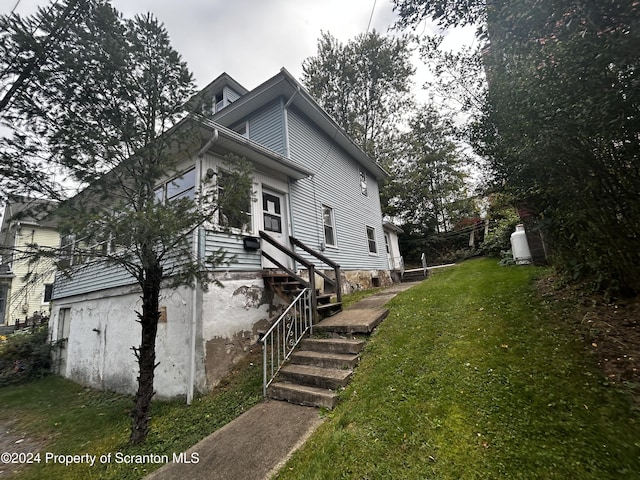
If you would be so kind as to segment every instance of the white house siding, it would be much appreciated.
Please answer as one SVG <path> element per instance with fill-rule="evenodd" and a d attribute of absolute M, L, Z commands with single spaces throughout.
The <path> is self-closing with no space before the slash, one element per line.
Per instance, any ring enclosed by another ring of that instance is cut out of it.
<path fill-rule="evenodd" d="M 363 195 L 361 191 L 359 172 L 359 164 L 314 127 L 308 119 L 295 109 L 290 109 L 287 114 L 288 119 L 290 150 L 291 159 L 314 171 L 313 178 L 296 181 L 291 186 L 291 195 L 294 235 L 313 248 L 320 249 L 324 239 L 322 212 L 322 204 L 334 209 L 337 247 L 327 246 L 324 254 L 341 265 L 344 270 L 389 270 L 385 249 L 378 185 L 376 179 L 367 172 L 367 183 L 368 195 Z M 377 255 L 369 255 L 366 226 L 374 227 L 376 233 Z"/>
<path fill-rule="evenodd" d="M 49 303 L 44 301 L 45 284 L 53 284 L 55 276 L 55 265 L 52 259 L 44 259 L 34 262 L 29 258 L 19 258 L 21 254 L 16 252 L 12 266 L 12 272 L 14 276 L 11 281 L 7 294 L 7 301 L 4 319 L 5 324 L 12 325 L 19 321 L 24 322 L 25 318 L 37 312 L 49 314 Z M 60 242 L 59 234 L 54 230 L 26 224 L 15 234 L 14 245 L 17 252 L 24 252 L 29 244 L 57 247 Z"/>

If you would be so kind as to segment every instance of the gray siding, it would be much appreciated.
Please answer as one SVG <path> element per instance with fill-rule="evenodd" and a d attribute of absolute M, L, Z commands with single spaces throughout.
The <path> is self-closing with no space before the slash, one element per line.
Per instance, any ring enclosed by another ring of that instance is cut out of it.
<path fill-rule="evenodd" d="M 280 154 L 285 156 L 285 142 L 284 113 L 282 100 L 278 100 L 250 116 L 249 121 L 249 136 L 251 140 Z"/>
<path fill-rule="evenodd" d="M 382 224 L 378 185 L 375 177 L 367 172 L 368 196 L 361 193 L 359 170 L 361 168 L 357 162 L 322 133 L 302 114 L 293 108 L 288 111 L 289 145 L 291 159 L 301 163 L 315 172 L 314 178 L 299 180 L 291 185 L 291 198 L 294 235 L 313 248 L 319 248 L 324 239 L 324 234 L 321 210 L 323 204 L 334 209 L 337 247 L 326 247 L 325 255 L 337 262 L 345 269 L 388 269 Z M 377 255 L 369 255 L 366 226 L 372 227 L 376 230 Z"/>
<path fill-rule="evenodd" d="M 243 244 L 243 235 L 228 234 L 211 231 L 206 231 L 205 256 L 208 256 L 214 253 L 221 247 L 229 257 L 235 256 L 235 260 L 231 263 L 227 265 L 220 265 L 215 267 L 215 271 L 256 271 L 262 269 L 260 251 L 249 250 L 245 250 Z"/>
<path fill-rule="evenodd" d="M 54 284 L 53 299 L 57 300 L 68 297 L 111 288 L 127 286 L 137 284 L 136 279 L 121 267 L 96 262 L 76 267 L 69 277 L 58 273 Z M 229 257 L 235 256 L 235 260 L 228 265 L 220 265 L 215 268 L 216 271 L 252 271 L 261 270 L 261 259 L 259 251 L 245 250 L 243 246 L 243 236 L 207 231 L 199 238 L 204 239 L 204 245 L 200 245 L 200 252 L 205 258 L 221 248 L 226 252 Z M 163 267 L 166 274 L 170 275 L 173 268 L 179 265 L 178 257 L 174 257 L 169 259 Z"/>
<path fill-rule="evenodd" d="M 225 96 L 228 103 L 230 103 L 234 102 L 239 99 L 241 95 L 236 92 L 227 86 L 225 86 L 223 90 Z"/>
<path fill-rule="evenodd" d="M 106 289 L 137 284 L 136 279 L 130 275 L 127 271 L 120 267 L 114 266 L 109 266 L 103 263 L 97 262 L 77 267 L 69 276 L 59 273 L 56 276 L 53 289 L 53 300 L 57 300 L 68 297 Z"/>

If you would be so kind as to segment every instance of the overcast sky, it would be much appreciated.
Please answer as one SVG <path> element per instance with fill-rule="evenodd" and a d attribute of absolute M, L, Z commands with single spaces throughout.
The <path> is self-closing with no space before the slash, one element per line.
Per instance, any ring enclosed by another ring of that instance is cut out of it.
<path fill-rule="evenodd" d="M 198 87 L 203 87 L 224 71 L 250 90 L 277 73 L 283 66 L 300 80 L 303 60 L 317 53 L 317 40 L 322 31 L 327 31 L 344 43 L 369 28 L 385 33 L 397 18 L 390 0 L 113 0 L 112 4 L 127 17 L 150 11 L 164 23 L 170 35 L 173 47 L 181 54 L 193 73 Z M 33 13 L 37 6 L 46 6 L 50 2 L 41 0 L 0 0 L 0 13 L 7 14 L 15 7 L 16 13 L 25 15 Z M 469 41 L 470 35 L 456 35 L 452 42 Z"/>
<path fill-rule="evenodd" d="M 128 18 L 151 11 L 167 28 L 174 48 L 183 56 L 194 76 L 198 87 L 203 87 L 225 71 L 246 88 L 251 90 L 278 73 L 283 66 L 297 78 L 301 78 L 303 60 L 317 53 L 317 41 L 322 31 L 329 32 L 343 43 L 368 29 L 386 33 L 397 19 L 391 0 L 112 0 L 112 4 Z M 0 14 L 9 14 L 14 8 L 16 13 L 23 15 L 34 14 L 38 6 L 44 7 L 52 3 L 47 0 L 0 0 Z M 473 29 L 456 32 L 449 37 L 446 45 L 453 46 L 473 41 Z M 426 100 L 427 96 L 420 88 L 421 83 L 419 75 L 415 82 L 415 94 L 418 99 Z M 426 23 L 420 27 L 419 33 L 431 33 L 434 27 Z M 416 58 L 415 65 L 420 73 L 420 61 Z"/>

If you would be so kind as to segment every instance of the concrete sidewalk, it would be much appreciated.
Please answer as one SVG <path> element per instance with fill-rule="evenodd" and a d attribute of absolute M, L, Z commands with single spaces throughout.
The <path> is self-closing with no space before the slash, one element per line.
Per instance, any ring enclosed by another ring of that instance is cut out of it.
<path fill-rule="evenodd" d="M 199 463 L 167 464 L 148 476 L 146 480 L 200 480 L 209 479 L 232 480 L 260 480 L 267 479 L 274 475 L 290 457 L 306 440 L 323 421 L 317 408 L 301 406 L 285 402 L 269 400 L 257 405 L 198 443 L 186 452 L 186 458 L 192 458 L 191 453 L 198 453 Z M 407 283 L 394 285 L 356 303 L 342 313 L 352 310 L 370 310 L 377 311 L 397 294 L 412 287 L 416 283 Z"/>
<path fill-rule="evenodd" d="M 192 458 L 191 453 L 198 452 L 199 459 L 198 463 L 184 464 L 169 463 L 147 477 L 148 480 L 200 480 L 209 479 L 232 480 L 260 480 L 268 478 L 278 470 L 296 449 L 300 447 L 313 432 L 323 421 L 319 414 L 319 410 L 313 407 L 305 407 L 285 402 L 269 400 L 257 405 L 201 441 L 186 452 L 186 458 Z"/>

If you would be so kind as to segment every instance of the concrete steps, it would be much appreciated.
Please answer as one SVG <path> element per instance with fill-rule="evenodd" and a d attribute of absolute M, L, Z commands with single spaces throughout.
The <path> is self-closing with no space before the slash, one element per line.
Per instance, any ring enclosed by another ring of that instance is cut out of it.
<path fill-rule="evenodd" d="M 303 405 L 330 408 L 334 408 L 338 400 L 338 391 L 347 385 L 359 360 L 360 354 L 366 342 L 363 338 L 354 338 L 352 334 L 368 334 L 388 315 L 388 310 L 379 308 L 346 310 L 323 320 L 314 326 L 314 332 L 321 332 L 326 338 L 305 338 L 297 349 L 291 356 L 288 362 L 280 371 L 277 378 L 268 388 L 267 394 L 270 398 Z"/>

